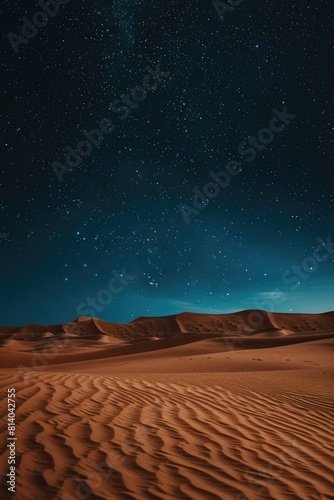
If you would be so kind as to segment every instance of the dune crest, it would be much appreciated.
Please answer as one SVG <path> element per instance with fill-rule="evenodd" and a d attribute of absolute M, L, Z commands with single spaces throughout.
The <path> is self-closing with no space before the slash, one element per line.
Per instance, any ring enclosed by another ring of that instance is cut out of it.
<path fill-rule="evenodd" d="M 197 500 L 263 500 L 272 499 L 333 500 L 332 472 L 334 432 L 333 418 L 334 404 L 334 313 L 316 314 L 288 314 L 251 310 L 238 313 L 214 315 L 189 313 L 153 318 L 140 317 L 128 324 L 110 323 L 97 318 L 82 317 L 67 324 L 0 327 L 0 385 L 4 395 L 9 387 L 16 388 L 16 498 L 23 500 L 46 498 L 57 500 L 192 499 Z M 6 488 L 7 458 L 7 427 L 0 428 L 0 497 L 6 500 L 14 497 Z M 6 415 L 6 400 L 0 401 L 2 417 Z"/>
<path fill-rule="evenodd" d="M 161 317 L 140 317 L 127 324 L 111 323 L 98 318 L 81 317 L 76 320 L 66 324 L 50 325 L 31 324 L 15 327 L 0 327 L 0 335 L 2 340 L 30 340 L 47 338 L 64 338 L 68 337 L 75 338 L 94 338 L 98 339 L 104 336 L 117 343 L 145 339 L 162 339 L 191 334 L 207 334 L 228 336 L 250 336 L 264 333 L 273 332 L 273 336 L 305 333 L 319 335 L 330 332 L 334 330 L 334 312 L 319 314 L 312 314 L 274 313 L 257 310 L 245 310 L 237 313 L 225 314 L 207 314 L 183 312 L 179 314 Z"/>

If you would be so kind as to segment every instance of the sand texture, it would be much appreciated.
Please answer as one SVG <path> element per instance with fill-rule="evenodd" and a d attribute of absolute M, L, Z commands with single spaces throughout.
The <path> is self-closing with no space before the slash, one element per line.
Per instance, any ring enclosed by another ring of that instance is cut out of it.
<path fill-rule="evenodd" d="M 334 499 L 333 475 L 334 453 L 334 313 L 317 314 L 288 314 L 259 311 L 243 311 L 239 313 L 220 315 L 185 313 L 161 318 L 139 318 L 126 326 L 83 317 L 68 324 L 0 327 L 0 373 L 1 399 L 0 458 L 0 498 L 26 500 L 45 499 L 68 500 L 98 499 L 141 500 L 165 499 L 252 500 L 278 499 L 325 500 Z M 16 494 L 7 491 L 7 390 L 10 386 L 16 389 Z"/>

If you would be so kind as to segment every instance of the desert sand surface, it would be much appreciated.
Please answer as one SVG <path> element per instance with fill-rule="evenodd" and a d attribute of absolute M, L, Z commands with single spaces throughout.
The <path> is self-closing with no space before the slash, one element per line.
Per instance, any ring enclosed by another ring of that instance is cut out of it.
<path fill-rule="evenodd" d="M 242 311 L 238 313 L 216 315 L 185 313 L 160 318 L 139 318 L 131 323 L 122 325 L 84 317 L 67 324 L 10 326 L 0 327 L 0 383 L 1 387 L 0 470 L 0 498 L 75 500 L 185 499 L 240 500 L 275 499 L 334 500 L 333 472 L 334 446 L 334 312 L 319 314 L 270 313 L 263 311 Z M 16 493 L 7 491 L 7 389 L 11 387 L 16 388 Z"/>

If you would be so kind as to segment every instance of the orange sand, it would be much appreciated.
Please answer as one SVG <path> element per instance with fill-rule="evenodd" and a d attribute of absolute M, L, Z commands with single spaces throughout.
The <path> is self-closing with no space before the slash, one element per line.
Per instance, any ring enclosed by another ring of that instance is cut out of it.
<path fill-rule="evenodd" d="M 185 313 L 161 318 L 140 318 L 127 325 L 111 324 L 98 319 L 83 318 L 66 325 L 27 325 L 20 327 L 0 327 L 0 370 L 1 400 L 0 497 L 23 500 L 48 499 L 64 500 L 101 499 L 193 499 L 240 500 L 275 499 L 334 500 L 333 474 L 334 410 L 334 312 L 316 315 L 267 313 L 263 311 L 244 311 L 236 314 L 214 315 Z M 6 484 L 8 450 L 6 446 L 7 430 L 7 387 L 16 387 L 16 494 L 9 493 Z"/>

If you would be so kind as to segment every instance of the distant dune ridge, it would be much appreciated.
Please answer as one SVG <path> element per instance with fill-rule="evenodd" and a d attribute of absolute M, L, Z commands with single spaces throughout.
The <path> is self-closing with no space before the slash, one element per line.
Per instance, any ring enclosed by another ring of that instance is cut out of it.
<path fill-rule="evenodd" d="M 16 388 L 16 494 L 8 492 L 6 482 L 8 451 L 6 447 L 7 430 L 6 423 L 7 405 L 6 396 L 1 397 L 0 460 L 0 498 L 74 500 L 182 499 L 217 500 L 263 500 L 270 499 L 333 500 L 334 396 L 334 312 L 319 314 L 293 314 L 248 310 L 230 314 L 183 313 L 164 317 L 141 317 L 127 324 L 110 323 L 97 318 L 82 317 L 67 324 L 47 325 L 30 324 L 18 327 L 0 326 L 0 385 L 5 396 L 9 387 Z"/>
<path fill-rule="evenodd" d="M 161 339 L 179 336 L 188 337 L 184 334 L 204 334 L 228 337 L 233 336 L 248 336 L 261 335 L 261 333 L 271 333 L 273 337 L 282 336 L 293 336 L 300 333 L 307 334 L 321 335 L 334 330 L 334 312 L 319 314 L 272 313 L 258 310 L 246 310 L 237 313 L 227 314 L 207 314 L 183 312 L 179 314 L 161 317 L 140 317 L 127 324 L 122 324 L 107 322 L 97 318 L 82 317 L 70 323 L 53 325 L 29 324 L 17 327 L 0 327 L 0 337 L 3 347 L 7 346 L 6 342 L 12 340 L 20 341 L 69 338 L 74 339 L 101 339 L 113 343 L 151 339 Z"/>

